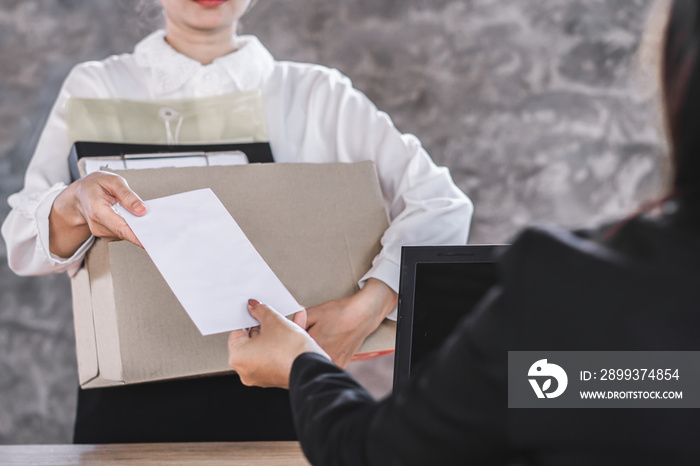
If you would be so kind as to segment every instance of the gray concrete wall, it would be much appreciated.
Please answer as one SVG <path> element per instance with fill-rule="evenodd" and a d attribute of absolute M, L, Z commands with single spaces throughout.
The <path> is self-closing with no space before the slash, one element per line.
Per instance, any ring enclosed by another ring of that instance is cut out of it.
<path fill-rule="evenodd" d="M 539 220 L 576 226 L 623 215 L 659 188 L 657 168 L 662 151 L 648 92 L 641 92 L 630 76 L 651 1 L 647 0 L 261 0 L 244 22 L 244 32 L 259 35 L 277 58 L 320 63 L 340 69 L 405 131 L 417 135 L 438 164 L 449 166 L 456 182 L 477 204 L 472 243 L 506 242 L 522 225 Z M 0 218 L 8 214 L 7 196 L 21 188 L 25 170 L 50 107 L 67 72 L 75 63 L 129 50 L 160 21 L 160 13 L 150 0 L 5 0 L 0 5 Z M 69 289 L 66 276 L 19 278 L 7 269 L 5 245 L 0 243 L 0 443 L 58 443 L 70 441 L 77 384 Z"/>

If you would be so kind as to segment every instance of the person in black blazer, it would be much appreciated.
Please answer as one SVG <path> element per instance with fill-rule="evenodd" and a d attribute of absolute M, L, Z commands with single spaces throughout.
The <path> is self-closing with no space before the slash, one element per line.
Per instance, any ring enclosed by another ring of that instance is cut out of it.
<path fill-rule="evenodd" d="M 247 385 L 289 387 L 295 425 L 305 454 L 314 465 L 358 465 L 535 464 L 546 465 L 665 464 L 700 464 L 700 413 L 693 409 L 509 409 L 507 399 L 507 351 L 529 350 L 576 351 L 700 351 L 700 56 L 700 8 L 696 0 L 676 0 L 672 3 L 663 46 L 662 87 L 674 170 L 671 194 L 657 204 L 659 214 L 641 213 L 623 221 L 583 232 L 572 232 L 550 226 L 530 227 L 521 233 L 499 262 L 500 281 L 435 354 L 420 366 L 407 385 L 378 402 L 344 371 L 334 365 L 319 346 L 298 326 L 253 300 L 248 310 L 262 324 L 249 332 L 235 331 L 229 336 L 229 363 Z"/>

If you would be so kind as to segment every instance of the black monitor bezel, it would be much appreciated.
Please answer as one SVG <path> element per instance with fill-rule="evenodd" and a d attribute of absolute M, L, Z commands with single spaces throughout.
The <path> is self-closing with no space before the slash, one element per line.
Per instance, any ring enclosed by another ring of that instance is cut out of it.
<path fill-rule="evenodd" d="M 394 390 L 408 381 L 410 374 L 411 348 L 412 344 L 416 270 L 419 264 L 452 263 L 494 263 L 509 245 L 501 244 L 477 244 L 472 245 L 424 246 L 403 246 L 401 256 L 401 271 L 400 275 L 398 309 L 394 364 L 393 386 Z"/>

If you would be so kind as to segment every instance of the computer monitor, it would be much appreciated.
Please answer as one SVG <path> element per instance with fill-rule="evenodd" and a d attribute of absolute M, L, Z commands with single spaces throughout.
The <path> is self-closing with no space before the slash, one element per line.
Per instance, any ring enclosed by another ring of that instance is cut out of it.
<path fill-rule="evenodd" d="M 457 245 L 453 246 L 406 246 L 402 248 L 396 347 L 394 366 L 394 389 L 406 383 L 414 367 L 428 354 L 440 346 L 455 328 L 459 320 L 470 312 L 492 286 L 497 282 L 496 259 L 505 249 L 507 245 Z"/>

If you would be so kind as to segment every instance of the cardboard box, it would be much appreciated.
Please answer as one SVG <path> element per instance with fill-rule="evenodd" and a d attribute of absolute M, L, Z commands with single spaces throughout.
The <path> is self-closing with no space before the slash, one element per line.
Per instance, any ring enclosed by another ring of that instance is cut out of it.
<path fill-rule="evenodd" d="M 370 267 L 372 260 L 380 250 L 380 239 L 388 225 L 375 168 L 371 161 L 351 164 L 252 164 L 247 166 L 170 168 L 118 172 L 144 200 L 207 187 L 215 192 L 259 252 L 300 304 L 308 307 L 355 293 L 358 289 L 357 283 Z M 126 242 L 108 242 L 98 239 L 86 256 L 86 265 L 72 280 L 80 385 L 84 388 L 127 384 L 228 372 L 226 334 L 202 337 L 144 250 Z M 365 355 L 394 349 L 396 323 L 386 320 L 360 349 Z"/>

